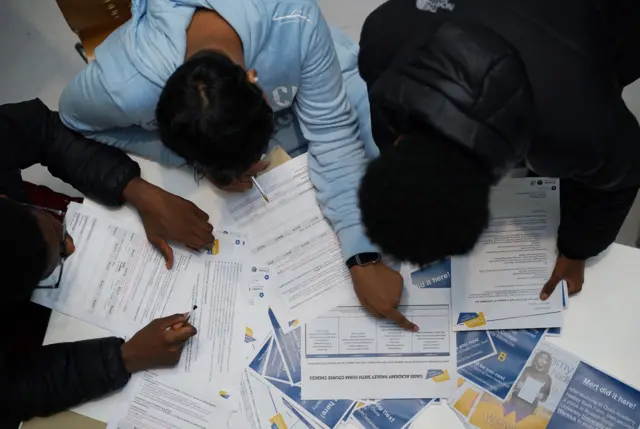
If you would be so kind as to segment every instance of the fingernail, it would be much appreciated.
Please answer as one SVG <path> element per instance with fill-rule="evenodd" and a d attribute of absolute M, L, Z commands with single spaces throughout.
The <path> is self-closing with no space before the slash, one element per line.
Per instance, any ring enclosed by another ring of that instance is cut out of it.
<path fill-rule="evenodd" d="M 187 313 L 183 313 L 183 315 L 185 318 L 189 317 L 190 313 L 191 312 L 185 312 Z"/>
<path fill-rule="evenodd" d="M 413 332 L 419 332 L 420 330 L 419 326 L 415 325 L 411 328 L 412 333 Z"/>
<path fill-rule="evenodd" d="M 546 301 L 547 300 L 549 296 L 545 293 L 544 293 L 540 295 L 540 299 L 544 301 Z"/>

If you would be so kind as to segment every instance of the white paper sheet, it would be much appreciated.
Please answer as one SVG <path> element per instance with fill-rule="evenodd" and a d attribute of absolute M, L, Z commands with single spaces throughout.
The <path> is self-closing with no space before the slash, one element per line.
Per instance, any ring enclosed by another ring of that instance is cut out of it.
<path fill-rule="evenodd" d="M 426 288 L 422 282 L 413 282 L 410 275 L 419 270 L 409 267 L 403 267 L 404 291 L 399 310 L 411 321 L 420 327 L 420 332 L 414 333 L 399 328 L 391 321 L 372 317 L 356 302 L 340 306 L 307 323 L 302 329 L 302 395 L 305 400 L 333 397 L 356 400 L 365 395 L 371 399 L 435 398 L 448 397 L 455 391 L 456 355 L 455 337 L 450 330 L 450 289 L 446 287 Z M 441 275 L 446 276 L 446 268 Z"/>
<path fill-rule="evenodd" d="M 202 384 L 208 383 L 213 390 L 224 391 L 235 400 L 239 399 L 239 391 L 240 375 L 244 366 L 245 323 L 247 314 L 247 305 L 241 290 L 241 285 L 248 283 L 248 265 L 237 261 L 227 261 L 218 259 L 204 261 L 204 269 L 198 275 L 191 302 L 198 307 L 191 315 L 190 322 L 197 330 L 198 334 L 185 344 L 179 365 L 175 368 L 164 373 L 159 372 L 164 378 L 193 379 Z"/>
<path fill-rule="evenodd" d="M 491 217 L 488 229 L 482 236 L 474 251 L 469 256 L 452 258 L 452 285 L 453 322 L 455 330 L 486 329 L 498 329 L 494 326 L 488 327 L 489 323 L 504 321 L 500 328 L 529 328 L 556 327 L 557 319 L 550 318 L 537 319 L 534 327 L 521 320 L 515 323 L 518 318 L 563 312 L 561 287 L 545 303 L 538 298 L 542 287 L 549 278 L 555 262 L 556 235 L 560 217 L 559 198 L 559 181 L 555 179 L 507 179 L 493 189 L 491 200 Z"/>
<path fill-rule="evenodd" d="M 251 279 L 249 285 L 249 298 L 247 298 L 248 304 L 245 333 L 245 355 L 246 363 L 251 362 L 260 349 L 263 343 L 272 332 L 271 324 L 268 315 L 268 305 L 266 300 L 266 296 L 260 296 L 266 293 L 269 283 L 274 280 L 268 269 L 257 267 L 252 267 Z"/>
<path fill-rule="evenodd" d="M 155 318 L 188 311 L 192 285 L 199 270 L 197 257 L 186 251 L 174 249 L 174 266 L 172 270 L 166 270 L 164 259 L 148 242 L 144 233 L 136 232 L 106 217 L 98 215 L 75 204 L 68 213 L 66 219 L 68 233 L 74 238 L 76 252 L 65 261 L 62 281 L 59 289 L 38 289 L 32 296 L 33 301 L 114 332 L 128 332 L 143 327 Z"/>
<path fill-rule="evenodd" d="M 313 186 L 308 177 L 307 160 L 306 154 L 288 162 L 261 176 L 260 182 L 270 201 L 266 203 L 256 190 L 242 195 L 234 195 L 227 198 L 228 207 L 238 227 L 248 232 L 250 251 L 256 262 L 267 266 L 277 278 L 277 283 L 267 292 L 271 306 L 283 327 L 287 331 L 329 310 L 354 295 L 349 273 L 344 263 L 337 238 L 318 206 Z"/>
<path fill-rule="evenodd" d="M 174 380 L 168 382 L 153 372 L 148 371 L 133 377 L 123 393 L 125 397 L 116 416 L 109 420 L 107 429 L 150 429 L 165 428 L 198 429 L 209 427 L 224 427 L 231 416 L 231 410 L 224 406 L 224 399 L 215 393 L 202 388 L 198 384 L 181 382 Z"/>
<path fill-rule="evenodd" d="M 535 379 L 531 377 L 527 377 L 523 382 L 523 385 L 518 394 L 518 397 L 532 404 L 534 403 L 541 389 L 545 383 L 541 381 Z"/>

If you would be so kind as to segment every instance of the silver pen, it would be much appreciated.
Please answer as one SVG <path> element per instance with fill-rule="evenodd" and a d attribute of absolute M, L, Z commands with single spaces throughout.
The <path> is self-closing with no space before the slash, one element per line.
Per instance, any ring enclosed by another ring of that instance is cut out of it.
<path fill-rule="evenodd" d="M 259 184 L 257 180 L 254 176 L 251 176 L 251 179 L 253 183 L 256 188 L 260 193 L 265 201 L 268 203 L 269 201 L 269 199 L 266 194 L 262 188 Z"/>

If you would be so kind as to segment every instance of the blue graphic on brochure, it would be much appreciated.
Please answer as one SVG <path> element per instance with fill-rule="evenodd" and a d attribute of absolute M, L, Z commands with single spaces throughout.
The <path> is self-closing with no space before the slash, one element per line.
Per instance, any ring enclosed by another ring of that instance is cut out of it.
<path fill-rule="evenodd" d="M 467 379 L 500 399 L 504 400 L 527 362 L 533 351 L 544 335 L 544 330 L 535 329 L 515 330 L 490 331 L 497 355 L 459 369 L 459 375 Z"/>
<path fill-rule="evenodd" d="M 581 361 L 546 429 L 576 429 L 588 427 L 617 428 L 638 428 L 640 424 L 640 392 L 587 364 Z"/>
<path fill-rule="evenodd" d="M 264 369 L 264 376 L 270 378 L 286 382 L 289 382 L 289 378 L 285 364 L 282 358 L 282 355 L 279 351 L 274 342 L 273 342 L 266 366 Z"/>
<path fill-rule="evenodd" d="M 411 283 L 416 287 L 422 289 L 451 288 L 451 264 L 450 259 L 446 259 L 419 269 L 411 273 Z"/>
<path fill-rule="evenodd" d="M 532 354 L 505 401 L 500 402 L 484 393 L 469 417 L 469 422 L 480 429 L 508 428 L 537 429 L 637 429 L 640 424 L 640 392 L 584 362 L 579 358 L 548 342 L 542 341 Z"/>
<path fill-rule="evenodd" d="M 316 418 L 321 422 L 330 428 L 333 428 L 341 422 L 343 416 L 350 408 L 354 401 L 348 400 L 313 400 L 305 401 L 301 399 L 301 387 L 285 383 L 279 382 L 275 380 L 268 380 L 285 395 Z"/>
<path fill-rule="evenodd" d="M 488 331 L 464 331 L 456 333 L 457 349 L 457 367 L 460 368 L 472 363 L 476 362 L 495 355 L 496 351 Z"/>
<path fill-rule="evenodd" d="M 403 400 L 383 400 L 359 409 L 353 413 L 353 418 L 359 422 L 365 429 L 400 429 L 405 427 L 418 416 L 418 414 L 428 406 L 433 401 L 430 399 L 407 399 Z"/>
<path fill-rule="evenodd" d="M 282 330 L 273 313 L 269 309 L 269 316 L 275 332 L 274 337 L 265 344 L 250 364 L 249 367 L 265 378 L 266 382 L 276 388 L 286 397 L 294 403 L 290 404 L 283 399 L 284 404 L 294 413 L 299 414 L 295 409 L 295 404 L 307 412 L 321 423 L 332 429 L 340 423 L 347 412 L 353 409 L 354 401 L 348 400 L 325 400 L 305 401 L 301 399 L 301 389 L 297 382 L 293 382 L 293 377 L 300 377 L 301 356 L 300 351 L 301 346 L 300 327 L 286 334 Z M 302 415 L 298 419 L 306 424 Z"/>
<path fill-rule="evenodd" d="M 267 362 L 268 353 L 272 347 L 273 339 L 268 339 L 253 360 L 250 364 L 249 367 L 259 374 L 263 374 L 263 372 Z"/>
<path fill-rule="evenodd" d="M 300 370 L 301 364 L 301 329 L 299 328 L 293 330 L 286 334 L 282 329 L 272 310 L 270 308 L 268 311 L 269 318 L 273 327 L 276 343 L 281 353 L 285 363 L 289 371 L 292 383 L 297 385 L 301 380 L 301 374 Z"/>

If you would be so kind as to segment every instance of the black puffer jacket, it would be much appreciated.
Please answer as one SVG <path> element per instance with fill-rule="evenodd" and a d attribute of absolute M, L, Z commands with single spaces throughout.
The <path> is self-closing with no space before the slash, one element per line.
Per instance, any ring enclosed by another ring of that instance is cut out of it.
<path fill-rule="evenodd" d="M 26 102 L 0 106 L 0 193 L 18 200 L 27 200 L 20 171 L 37 163 L 47 166 L 52 174 L 75 187 L 86 195 L 106 205 L 118 205 L 122 203 L 122 193 L 129 181 L 140 175 L 139 166 L 120 150 L 90 141 L 65 128 L 56 113 L 50 111 L 39 99 Z M 10 350 L 0 353 L 0 420 L 21 420 L 55 413 L 123 387 L 130 377 L 123 363 L 120 348 L 123 341 L 117 337 L 46 346 L 28 356 L 15 356 Z M 3 315 L 9 315 L 6 330 L 19 330 L 21 326 L 10 326 L 12 309 L 1 305 Z"/>
<path fill-rule="evenodd" d="M 640 128 L 621 97 L 622 87 L 640 77 L 640 2 L 585 0 L 389 0 L 370 15 L 364 25 L 360 43 L 359 68 L 369 88 L 374 137 L 384 152 L 398 136 L 426 123 L 456 142 L 471 149 L 489 164 L 497 178 L 518 162 L 525 160 L 538 175 L 561 178 L 561 201 L 562 215 L 558 238 L 559 251 L 569 258 L 582 259 L 597 255 L 614 241 L 640 186 Z"/>

